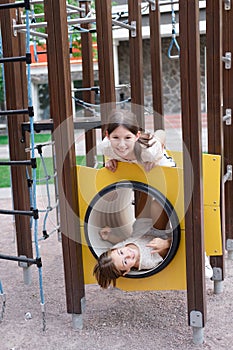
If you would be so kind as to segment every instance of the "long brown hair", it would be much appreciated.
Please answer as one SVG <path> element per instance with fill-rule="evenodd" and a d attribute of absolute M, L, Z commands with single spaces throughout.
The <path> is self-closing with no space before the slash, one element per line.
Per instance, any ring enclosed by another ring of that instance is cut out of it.
<path fill-rule="evenodd" d="M 112 110 L 111 115 L 110 113 L 108 124 L 106 130 L 109 136 L 117 127 L 122 126 L 128 130 L 135 135 L 137 135 L 138 131 L 141 131 L 140 137 L 138 139 L 135 143 L 134 150 L 135 155 L 138 162 L 142 162 L 141 155 L 142 147 L 147 148 L 152 146 L 156 141 L 151 133 L 146 132 L 140 127 L 135 114 L 130 111 L 124 110 Z"/>
<path fill-rule="evenodd" d="M 111 283 L 113 282 L 113 286 L 117 285 L 116 284 L 116 279 L 123 275 L 125 271 L 118 270 L 112 260 L 111 256 L 109 256 L 110 250 L 108 250 L 100 255 L 98 259 L 98 261 L 93 270 L 93 274 L 96 278 L 99 285 L 103 288 L 108 288 Z"/>

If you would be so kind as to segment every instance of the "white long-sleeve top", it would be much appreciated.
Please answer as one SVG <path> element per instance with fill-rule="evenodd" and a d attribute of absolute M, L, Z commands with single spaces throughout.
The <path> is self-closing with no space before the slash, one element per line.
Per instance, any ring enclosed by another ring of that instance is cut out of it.
<path fill-rule="evenodd" d="M 156 164 L 154 165 L 158 165 L 160 161 L 163 157 L 163 147 L 160 141 L 154 136 L 153 137 L 150 141 L 152 145 L 149 147 L 144 147 L 142 144 L 141 147 L 142 147 L 141 156 L 142 163 L 150 162 Z M 109 159 L 115 159 L 119 161 L 126 162 L 134 163 L 138 163 L 138 161 L 136 158 L 131 160 L 127 160 L 121 157 L 115 153 L 111 145 L 111 143 L 108 137 L 105 137 L 102 142 L 101 141 L 100 147 L 102 154 L 108 158 Z"/>
<path fill-rule="evenodd" d="M 160 264 L 164 259 L 157 253 L 150 254 L 153 249 L 152 247 L 147 247 L 147 244 L 156 237 L 156 234 L 144 233 L 142 232 L 147 232 L 152 226 L 152 219 L 148 218 L 140 218 L 135 221 L 133 225 L 133 229 L 132 236 L 123 241 L 120 242 L 114 245 L 111 249 L 116 249 L 121 247 L 132 243 L 138 247 L 140 253 L 140 257 L 139 266 L 138 270 L 148 270 L 154 268 Z"/>

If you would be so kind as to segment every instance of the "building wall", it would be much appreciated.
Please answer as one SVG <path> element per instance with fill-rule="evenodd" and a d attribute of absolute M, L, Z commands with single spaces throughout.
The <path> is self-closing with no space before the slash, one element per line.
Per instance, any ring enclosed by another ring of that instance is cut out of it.
<path fill-rule="evenodd" d="M 179 60 L 173 60 L 169 59 L 167 53 L 171 38 L 167 37 L 162 38 L 162 68 L 163 78 L 162 85 L 163 93 L 164 111 L 165 115 L 180 114 L 181 110 L 180 91 L 180 77 Z M 43 72 L 37 69 L 32 71 L 32 80 L 34 88 L 34 99 L 35 111 L 37 108 L 36 119 L 49 119 L 49 109 L 44 109 L 43 105 L 48 95 L 40 95 L 41 89 L 43 89 L 43 84 L 47 84 L 47 68 Z M 144 83 L 144 92 L 145 96 L 144 103 L 147 108 L 152 111 L 152 93 L 150 47 L 150 39 L 143 39 L 143 61 Z M 119 78 L 119 84 L 124 84 L 128 85 L 130 82 L 130 61 L 129 44 L 128 39 L 124 41 L 119 41 L 118 50 Z M 201 77 L 201 109 L 204 113 L 206 111 L 205 100 L 205 35 L 201 35 L 200 58 L 201 63 L 200 67 Z M 71 77 L 74 84 L 81 83 L 82 79 L 82 69 L 81 64 L 71 65 Z M 125 100 L 131 96 L 131 92 L 129 87 L 124 87 L 124 88 L 116 90 L 116 96 L 118 101 L 121 99 Z M 98 66 L 96 62 L 94 72 L 95 84 L 98 85 Z M 77 104 L 75 109 L 79 116 L 80 114 L 80 108 Z M 40 100 L 42 99 L 43 103 L 42 106 Z M 73 101 L 74 107 L 75 105 L 74 99 Z"/>
<path fill-rule="evenodd" d="M 162 71 L 163 79 L 162 83 L 164 108 L 165 115 L 180 113 L 181 109 L 180 92 L 180 77 L 179 60 L 171 60 L 167 54 L 171 38 L 162 38 Z M 143 63 L 144 81 L 145 107 L 152 107 L 152 93 L 151 74 L 150 51 L 150 40 L 146 38 L 143 42 Z M 120 84 L 126 84 L 130 82 L 129 55 L 129 41 L 120 41 L 118 46 L 119 68 L 119 80 Z M 205 35 L 201 36 L 200 55 L 200 69 L 201 75 L 200 79 L 201 87 L 201 109 L 204 113 L 206 109 L 205 102 Z M 130 96 L 130 90 L 124 91 L 126 98 Z"/>

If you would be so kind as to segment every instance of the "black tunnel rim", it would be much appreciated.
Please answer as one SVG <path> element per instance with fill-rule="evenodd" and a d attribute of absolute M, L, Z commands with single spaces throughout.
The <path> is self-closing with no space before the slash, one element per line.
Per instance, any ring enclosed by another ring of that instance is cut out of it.
<path fill-rule="evenodd" d="M 98 256 L 93 248 L 89 239 L 88 230 L 88 221 L 91 213 L 96 203 L 106 194 L 117 189 L 122 188 L 129 188 L 143 192 L 154 197 L 158 203 L 162 205 L 165 211 L 168 216 L 172 226 L 173 230 L 173 237 L 171 246 L 167 255 L 163 261 L 159 265 L 152 269 L 143 271 L 132 271 L 128 274 L 123 277 L 126 278 L 143 278 L 151 276 L 161 271 L 168 266 L 175 256 L 179 246 L 180 242 L 180 237 L 181 233 L 179 220 L 174 208 L 170 201 L 157 189 L 149 185 L 136 181 L 119 181 L 121 182 L 114 183 L 104 188 L 95 195 L 87 209 L 84 220 L 84 230 L 86 241 L 91 252 L 96 259 L 98 259 Z"/>

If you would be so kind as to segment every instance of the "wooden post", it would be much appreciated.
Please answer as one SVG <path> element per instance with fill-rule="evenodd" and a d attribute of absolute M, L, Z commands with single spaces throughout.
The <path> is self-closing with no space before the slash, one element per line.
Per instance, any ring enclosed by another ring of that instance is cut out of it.
<path fill-rule="evenodd" d="M 215 0 L 206 2 L 206 27 L 207 63 L 207 110 L 208 132 L 208 153 L 217 154 L 222 156 L 222 164 L 221 175 L 223 180 L 224 169 L 223 136 L 222 103 L 222 23 L 222 0 Z M 221 256 L 211 257 L 211 264 L 214 269 L 214 274 L 213 279 L 215 283 L 215 289 L 224 278 L 224 255 Z M 223 254 L 225 250 L 225 214 L 224 191 L 224 184 L 222 180 L 221 189 L 221 212 L 222 232 Z M 215 273 L 216 270 L 219 273 Z"/>
<path fill-rule="evenodd" d="M 142 34 L 142 24 L 141 5 L 141 1 L 128 0 L 128 10 L 129 14 L 128 17 L 130 25 L 136 25 L 136 31 L 129 30 L 130 63 L 130 71 L 131 93 L 131 110 L 137 117 L 138 122 L 141 129 L 145 130 L 144 105 L 144 90 L 143 67 L 143 57 Z M 135 191 L 135 212 L 136 218 L 140 212 L 140 208 L 145 205 L 147 199 L 147 195 L 139 191 Z"/>
<path fill-rule="evenodd" d="M 154 130 L 160 129 L 164 129 L 164 115 L 163 100 L 162 77 L 162 53 L 161 46 L 160 23 L 160 13 L 159 2 L 160 1 L 156 0 L 155 10 L 152 10 L 152 5 L 150 4 L 149 16 L 150 22 L 150 44 L 151 54 L 150 52 L 151 58 L 151 71 L 153 107 L 154 126 Z"/>
<path fill-rule="evenodd" d="M 113 50 L 112 27 L 112 15 L 111 11 L 112 1 L 110 0 L 95 0 L 96 12 L 97 43 L 98 49 L 98 58 L 99 80 L 100 91 L 101 113 L 101 119 L 103 127 L 103 132 L 108 119 L 108 115 L 112 108 L 115 108 L 115 103 L 116 99 L 115 92 L 114 67 L 113 60 Z"/>
<path fill-rule="evenodd" d="M 26 68 L 26 62 L 9 62 L 4 64 L 4 68 L 6 92 L 6 104 L 7 110 L 28 109 L 27 87 Z M 13 19 L 16 20 L 16 9 L 9 10 L 0 10 L 0 17 L 3 52 L 4 57 L 26 56 L 25 38 L 25 34 L 18 34 L 14 37 L 12 27 Z M 29 147 L 29 136 L 26 137 L 25 143 L 21 143 L 22 134 L 21 131 L 21 124 L 28 121 L 28 115 L 10 115 L 7 117 L 8 125 L 9 147 L 10 155 L 10 160 L 25 160 L 29 159 L 29 153 L 25 153 L 25 148 Z M 30 211 L 30 202 L 29 191 L 27 183 L 25 166 L 11 166 L 11 176 L 13 200 L 14 210 Z M 32 242 L 30 224 L 30 218 L 22 215 L 15 215 L 15 223 L 18 255 L 24 255 L 29 258 L 32 258 Z M 0 2 L 3 4 L 13 3 L 13 0 L 4 0 Z"/>
<path fill-rule="evenodd" d="M 231 69 L 225 69 L 223 62 L 223 114 L 226 115 L 228 110 L 231 114 L 231 124 L 228 119 L 228 121 L 224 122 L 223 128 L 224 132 L 224 173 L 227 174 L 227 167 L 233 165 L 233 118 L 233 62 L 231 61 Z M 233 258 L 233 194 L 233 181 L 230 180 L 225 182 L 225 224 L 226 244 L 226 248 L 228 252 L 229 257 Z M 225 4 L 223 1 L 223 56 L 225 56 L 227 52 L 231 52 L 231 60 L 233 59 L 233 8 L 232 3 L 230 10 L 225 10 Z"/>
<path fill-rule="evenodd" d="M 188 309 L 189 325 L 193 326 L 193 339 L 195 343 L 199 343 L 203 342 L 203 338 L 202 334 L 206 316 L 205 286 L 204 273 L 204 252 L 203 223 L 203 199 L 202 176 L 202 149 L 200 101 L 200 49 L 199 26 L 199 5 L 197 1 L 193 0 L 180 0 L 179 8 L 179 12 L 180 41 L 181 45 L 180 60 L 181 84 L 182 112 L 182 127 L 184 146 L 183 152 L 184 166 L 184 177 L 185 223 L 186 255 L 187 287 Z M 191 161 L 191 165 L 188 160 L 190 155 Z"/>
<path fill-rule="evenodd" d="M 138 121 L 141 128 L 145 129 L 144 108 L 144 92 L 143 69 L 143 58 L 142 35 L 142 25 L 141 4 L 141 0 L 137 1 L 133 0 L 128 0 L 128 13 L 129 11 L 128 19 L 130 25 L 136 24 L 136 29 L 135 33 L 130 30 L 129 33 L 130 60 L 130 71 L 131 93 L 131 109 L 137 116 Z"/>
<path fill-rule="evenodd" d="M 57 163 L 61 229 L 66 290 L 67 309 L 68 313 L 73 313 L 74 328 L 81 328 L 80 319 L 77 315 L 82 313 L 82 300 L 84 296 L 84 282 L 83 273 L 82 250 L 80 232 L 78 200 L 76 165 L 74 138 L 74 131 L 72 109 L 70 62 L 69 54 L 68 35 L 66 4 L 66 0 L 47 0 L 45 3 L 45 14 L 47 22 L 47 27 L 48 39 L 47 43 L 49 83 L 51 115 L 54 122 L 54 132 L 56 159 Z"/>
<path fill-rule="evenodd" d="M 81 33 L 82 61 L 82 87 L 85 88 L 94 87 L 94 80 L 93 57 L 93 49 L 92 34 L 89 32 Z M 85 132 L 86 157 L 86 166 L 94 167 L 95 163 L 96 135 L 96 131 L 92 129 Z M 95 91 L 83 91 L 82 95 L 84 101 L 91 104 L 95 104 Z M 90 10 L 91 0 L 87 0 L 89 1 L 79 0 L 80 6 L 86 11 L 80 13 L 81 17 L 85 17 Z M 84 112 L 85 117 L 90 118 L 94 116 L 90 111 L 85 109 Z M 86 29 L 90 29 L 90 24 L 83 24 L 82 27 Z"/>

